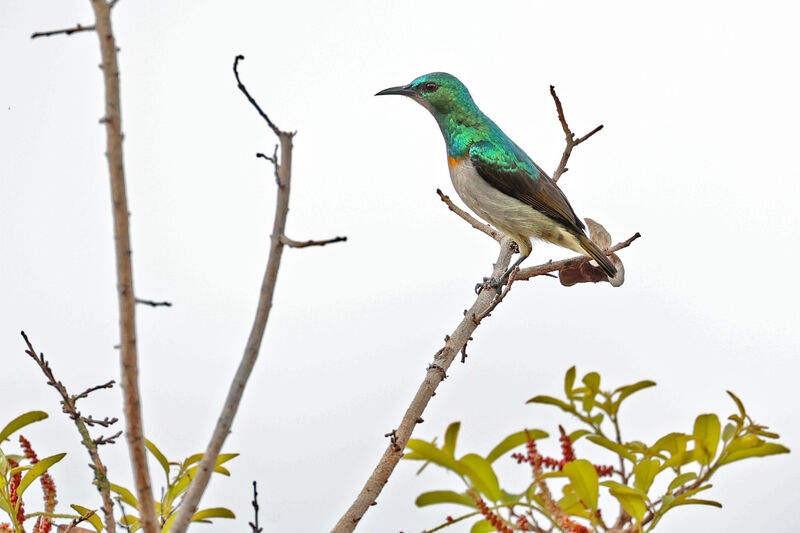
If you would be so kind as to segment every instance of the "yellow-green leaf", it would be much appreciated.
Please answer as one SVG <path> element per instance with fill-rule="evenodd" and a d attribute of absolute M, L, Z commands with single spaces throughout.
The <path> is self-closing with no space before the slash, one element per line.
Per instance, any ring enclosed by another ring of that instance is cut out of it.
<path fill-rule="evenodd" d="M 722 438 L 724 442 L 728 441 L 732 438 L 736 431 L 736 425 L 732 424 L 733 423 L 728 423 L 723 430 L 722 434 Z"/>
<path fill-rule="evenodd" d="M 444 444 L 442 449 L 446 452 L 451 456 L 454 456 L 456 443 L 458 435 L 460 428 L 460 422 L 453 422 L 447 427 L 444 439 Z"/>
<path fill-rule="evenodd" d="M 721 503 L 712 500 L 696 499 L 685 499 L 671 505 L 674 507 L 682 505 L 692 504 L 696 504 L 713 506 L 719 508 L 723 507 Z"/>
<path fill-rule="evenodd" d="M 746 412 L 742 402 L 741 401 L 734 393 L 730 391 L 726 391 L 729 396 L 733 399 L 736 404 L 742 419 L 746 416 Z"/>
<path fill-rule="evenodd" d="M 48 417 L 47 413 L 40 411 L 29 411 L 17 417 L 7 424 L 0 432 L 0 443 L 6 440 L 10 435 L 29 424 L 42 420 Z"/>
<path fill-rule="evenodd" d="M 578 459 L 565 464 L 562 470 L 568 477 L 575 492 L 587 507 L 593 510 L 597 508 L 598 498 L 598 475 L 596 470 L 592 464 L 588 461 L 583 459 Z"/>
<path fill-rule="evenodd" d="M 65 457 L 66 453 L 61 453 L 43 459 L 39 461 L 30 468 L 22 478 L 17 488 L 17 493 L 21 496 L 30 484 L 49 469 L 52 465 L 58 462 Z"/>
<path fill-rule="evenodd" d="M 475 502 L 466 493 L 457 493 L 453 491 L 431 491 L 420 494 L 416 499 L 415 503 L 418 507 L 422 507 L 435 504 L 446 503 L 454 503 L 464 505 L 472 508 L 476 508 Z"/>
<path fill-rule="evenodd" d="M 563 401 L 550 396 L 544 395 L 538 395 L 525 402 L 528 403 L 532 403 L 547 404 L 556 406 L 566 412 L 573 412 L 574 410 L 572 406 L 568 404 Z"/>
<path fill-rule="evenodd" d="M 222 518 L 235 519 L 235 514 L 230 510 L 226 508 L 222 507 L 218 507 L 214 508 L 210 508 L 199 511 L 194 514 L 191 521 L 197 521 L 206 520 L 212 518 Z"/>
<path fill-rule="evenodd" d="M 93 514 L 86 519 L 95 529 L 99 533 L 104 529 L 102 521 L 95 510 L 94 514 Z M 88 513 L 93 510 L 77 505 L 73 504 L 70 506 L 82 516 L 86 515 Z"/>
<path fill-rule="evenodd" d="M 493 462 L 509 451 L 523 444 L 527 443 L 529 438 L 535 440 L 549 437 L 548 433 L 541 430 L 532 429 L 530 430 L 524 430 L 510 435 L 503 440 L 503 441 L 493 448 L 486 458 L 490 463 Z"/>
<path fill-rule="evenodd" d="M 586 438 L 597 445 L 604 447 L 625 458 L 634 463 L 636 462 L 636 456 L 624 446 L 618 443 L 612 441 L 600 435 L 588 435 Z"/>
<path fill-rule="evenodd" d="M 567 371 L 565 376 L 564 387 L 565 393 L 567 398 L 571 398 L 575 380 L 576 374 L 576 367 L 572 365 Z"/>
<path fill-rule="evenodd" d="M 720 437 L 721 427 L 718 417 L 714 414 L 700 414 L 695 421 L 693 435 L 697 444 L 695 449 L 699 450 L 697 460 L 703 465 L 709 465 L 715 456 Z"/>
<path fill-rule="evenodd" d="M 111 483 L 109 488 L 115 493 L 119 494 L 123 502 L 138 510 L 138 501 L 129 490 L 121 486 Z"/>
<path fill-rule="evenodd" d="M 406 453 L 404 458 L 411 459 L 419 459 L 429 461 L 454 471 L 462 475 L 466 474 L 454 457 L 431 443 L 418 439 L 409 439 L 407 445 L 414 453 Z"/>
<path fill-rule="evenodd" d="M 494 502 L 499 501 L 502 497 L 497 477 L 493 470 L 490 462 L 486 459 L 476 454 L 468 454 L 457 461 L 475 488 Z"/>
<path fill-rule="evenodd" d="M 485 533 L 496 532 L 495 528 L 487 519 L 483 519 L 473 524 L 472 528 L 470 529 L 470 533 Z"/>
<path fill-rule="evenodd" d="M 608 486 L 610 494 L 616 498 L 625 511 L 640 523 L 647 509 L 645 497 L 639 491 L 616 482 L 608 481 L 602 484 Z"/>
<path fill-rule="evenodd" d="M 635 465 L 633 470 L 635 477 L 634 486 L 641 491 L 646 494 L 649 490 L 655 477 L 661 469 L 661 463 L 656 459 L 645 459 Z"/>
<path fill-rule="evenodd" d="M 751 457 L 761 457 L 778 454 L 787 453 L 791 452 L 788 447 L 775 443 L 761 441 L 761 443 L 752 447 L 740 449 L 736 451 L 725 453 L 723 457 L 719 460 L 720 465 Z M 738 439 L 734 439 L 734 443 Z"/>
<path fill-rule="evenodd" d="M 150 440 L 145 438 L 145 444 L 147 448 L 151 453 L 157 460 L 161 466 L 165 473 L 169 480 L 169 473 L 170 469 L 168 460 L 166 458 L 163 454 Z"/>
<path fill-rule="evenodd" d="M 672 491 L 683 485 L 689 481 L 693 480 L 697 478 L 697 474 L 693 472 L 688 472 L 679 475 L 675 477 L 669 486 L 669 491 Z"/>
<path fill-rule="evenodd" d="M 594 392 L 596 392 L 599 390 L 600 380 L 600 375 L 596 372 L 590 372 L 585 375 L 582 379 L 582 381 L 588 388 Z"/>

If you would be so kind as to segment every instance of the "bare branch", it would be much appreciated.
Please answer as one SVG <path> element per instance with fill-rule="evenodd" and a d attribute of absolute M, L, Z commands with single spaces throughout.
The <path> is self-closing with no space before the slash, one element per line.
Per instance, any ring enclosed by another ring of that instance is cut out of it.
<path fill-rule="evenodd" d="M 332 529 L 333 533 L 352 532 L 370 506 L 374 505 L 377 497 L 400 459 L 413 430 L 422 416 L 423 412 L 439 384 L 446 376 L 446 371 L 467 342 L 478 325 L 474 318 L 483 314 L 491 305 L 497 294 L 492 291 L 484 290 L 478 296 L 471 308 L 466 311 L 463 318 L 453 332 L 447 339 L 443 348 L 436 353 L 416 394 L 408 408 L 398 428 L 390 434 L 393 438 L 372 474 L 353 503 Z M 499 257 L 493 268 L 493 277 L 501 276 L 509 264 L 513 248 L 513 241 L 507 238 L 502 241 Z"/>
<path fill-rule="evenodd" d="M 88 26 L 84 26 L 80 24 L 76 24 L 76 26 L 71 28 L 42 32 L 36 32 L 31 35 L 31 39 L 43 37 L 48 37 L 61 34 L 66 35 L 73 35 L 71 34 L 87 31 L 95 31 L 95 25 Z"/>
<path fill-rule="evenodd" d="M 96 445 L 113 444 L 115 443 L 117 438 L 123 434 L 121 430 L 109 437 L 104 437 L 102 436 L 93 440 Z"/>
<path fill-rule="evenodd" d="M 114 379 L 100 385 L 88 388 L 84 391 L 73 398 L 73 401 L 76 401 L 80 399 L 86 398 L 89 394 L 98 390 L 105 389 L 109 389 L 113 387 L 116 382 Z"/>
<path fill-rule="evenodd" d="M 465 211 L 461 209 L 452 202 L 453 201 L 438 188 L 436 191 L 442 201 L 447 205 L 450 210 L 467 222 L 474 228 L 488 235 L 498 242 L 502 241 L 503 234 L 489 225 L 481 222 Z"/>
<path fill-rule="evenodd" d="M 102 420 L 98 420 L 91 417 L 82 417 L 83 421 L 90 427 L 97 425 L 104 427 L 109 427 L 119 420 L 115 417 L 110 419 L 106 417 Z"/>
<path fill-rule="evenodd" d="M 561 175 L 569 169 L 566 166 L 568 160 L 574 147 L 585 141 L 603 128 L 603 124 L 598 126 L 590 132 L 582 137 L 575 139 L 575 135 L 570 129 L 565 118 L 562 105 L 553 85 L 550 85 L 550 91 L 555 103 L 560 123 L 565 134 L 566 142 L 566 146 L 558 167 L 551 178 L 557 182 Z"/>
<path fill-rule="evenodd" d="M 133 284 L 129 224 L 129 216 L 123 159 L 119 73 L 117 57 L 117 47 L 111 24 L 111 9 L 114 5 L 102 0 L 91 0 L 95 18 L 95 26 L 100 44 L 105 91 L 105 115 L 103 121 L 106 131 L 107 156 L 111 188 L 117 273 L 117 286 L 120 320 L 120 354 L 127 441 L 131 458 L 139 506 L 141 525 L 144 533 L 158 533 L 160 529 L 155 508 L 145 448 L 139 389 L 135 318 L 135 296 Z"/>
<path fill-rule="evenodd" d="M 293 140 L 294 133 L 280 130 L 266 115 L 241 82 L 238 71 L 238 62 L 245 58 L 238 54 L 234 61 L 233 69 L 238 87 L 280 140 L 280 160 L 277 156 L 277 149 L 271 158 L 261 153 L 257 156 L 271 161 L 274 166 L 278 190 L 273 228 L 270 240 L 270 252 L 262 283 L 256 314 L 242 358 L 232 382 L 222 410 L 204 455 L 198 466 L 197 472 L 183 500 L 171 530 L 174 533 L 184 533 L 194 514 L 207 485 L 222 446 L 229 433 L 245 387 L 256 361 L 268 319 L 284 246 L 283 238 L 289 209 Z"/>
<path fill-rule="evenodd" d="M 72 520 L 70 524 L 63 526 L 59 526 L 58 531 L 60 533 L 68 533 L 79 530 L 89 531 L 83 528 L 77 528 L 76 526 L 83 521 L 87 520 L 91 517 L 96 514 L 96 510 L 90 510 L 85 513 L 79 517 Z"/>
<path fill-rule="evenodd" d="M 84 418 L 77 409 L 75 403 L 83 395 L 71 396 L 62 382 L 56 379 L 50 365 L 46 360 L 43 353 L 37 353 L 23 330 L 21 334 L 27 346 L 26 353 L 34 359 L 47 378 L 47 384 L 55 388 L 61 397 L 62 409 L 74 422 L 80 434 L 82 444 L 87 450 L 92 462 L 89 466 L 94 470 L 95 482 L 102 499 L 106 530 L 110 533 L 116 533 L 116 524 L 113 512 L 113 503 L 111 496 L 110 484 L 106 476 L 107 470 L 100 458 L 97 448 L 97 444 L 91 437 Z M 78 522 L 87 519 L 91 514 L 80 520 L 74 521 L 70 527 L 74 527 Z M 87 394 L 92 390 L 88 389 L 83 394 Z M 108 388 L 104 386 L 94 388 Z"/>
<path fill-rule="evenodd" d="M 515 277 L 519 281 L 527 280 L 533 277 L 544 275 L 561 270 L 564 267 L 578 264 L 593 260 L 589 257 L 583 255 L 559 261 L 550 261 L 546 263 L 535 266 L 524 268 L 519 271 Z M 628 239 L 617 244 L 605 251 L 609 254 L 628 247 L 633 242 L 642 236 L 637 232 Z"/>
<path fill-rule="evenodd" d="M 153 307 L 171 307 L 173 304 L 167 301 L 155 301 L 143 299 L 136 298 L 134 302 L 138 304 L 147 305 Z"/>
<path fill-rule="evenodd" d="M 322 240 L 295 241 L 282 234 L 281 239 L 282 243 L 293 248 L 303 248 L 313 246 L 323 246 L 327 244 L 339 242 L 347 242 L 347 236 L 338 236 L 330 239 Z"/>

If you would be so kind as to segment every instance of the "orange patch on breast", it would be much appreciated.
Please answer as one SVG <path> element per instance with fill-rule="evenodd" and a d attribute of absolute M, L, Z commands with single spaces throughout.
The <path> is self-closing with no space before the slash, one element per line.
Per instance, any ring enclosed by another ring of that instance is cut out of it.
<path fill-rule="evenodd" d="M 462 160 L 463 159 L 458 159 L 454 157 L 448 155 L 448 165 L 451 169 L 458 165 Z"/>

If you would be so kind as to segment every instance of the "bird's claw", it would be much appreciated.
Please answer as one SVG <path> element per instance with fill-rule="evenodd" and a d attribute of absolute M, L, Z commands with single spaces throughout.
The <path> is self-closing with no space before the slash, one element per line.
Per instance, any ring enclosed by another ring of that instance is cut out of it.
<path fill-rule="evenodd" d="M 475 289 L 476 294 L 480 294 L 485 288 L 493 288 L 496 292 L 500 293 L 502 285 L 504 284 L 504 280 L 492 277 L 484 277 L 482 283 L 476 284 Z"/>

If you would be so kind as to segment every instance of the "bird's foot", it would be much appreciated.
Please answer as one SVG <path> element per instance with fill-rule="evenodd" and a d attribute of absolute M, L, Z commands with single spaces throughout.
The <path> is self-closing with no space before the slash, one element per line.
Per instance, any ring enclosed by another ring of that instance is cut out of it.
<path fill-rule="evenodd" d="M 490 288 L 494 289 L 497 293 L 501 293 L 501 288 L 505 283 L 505 279 L 501 278 L 489 277 L 484 277 L 482 283 L 476 284 L 475 289 L 476 294 L 480 294 L 485 288 Z"/>

